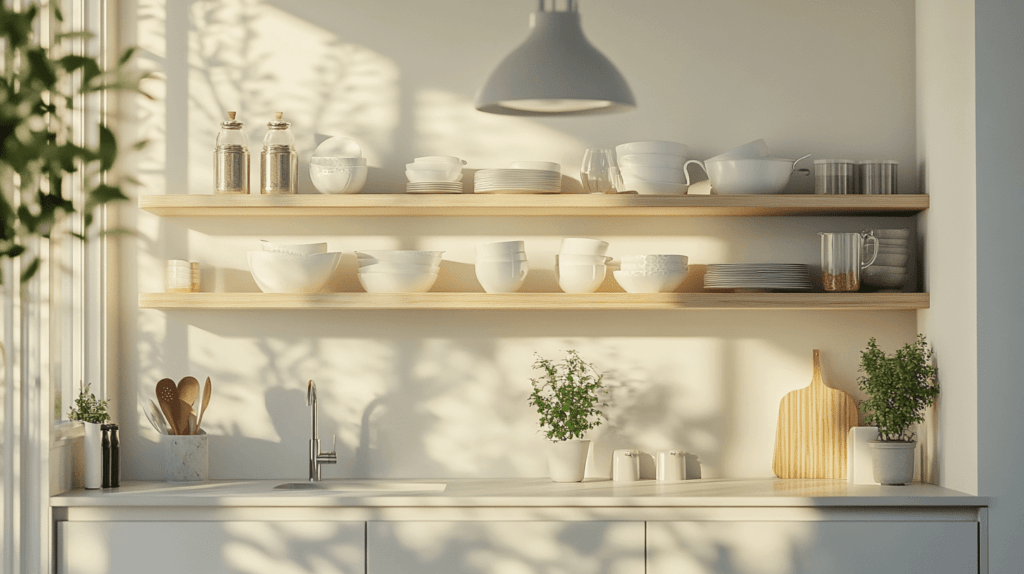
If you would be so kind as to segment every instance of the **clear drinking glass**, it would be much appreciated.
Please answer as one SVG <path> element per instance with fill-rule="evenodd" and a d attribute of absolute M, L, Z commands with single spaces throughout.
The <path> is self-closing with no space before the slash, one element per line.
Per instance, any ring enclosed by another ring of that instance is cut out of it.
<path fill-rule="evenodd" d="M 613 150 L 609 149 L 586 149 L 584 156 L 580 174 L 584 189 L 589 193 L 600 194 L 615 193 L 614 177 L 612 169 L 617 167 Z"/>

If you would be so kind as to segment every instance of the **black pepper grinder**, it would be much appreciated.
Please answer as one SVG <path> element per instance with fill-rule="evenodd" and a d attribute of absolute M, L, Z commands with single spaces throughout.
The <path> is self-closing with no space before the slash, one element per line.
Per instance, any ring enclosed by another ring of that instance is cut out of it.
<path fill-rule="evenodd" d="M 111 424 L 101 424 L 101 430 L 102 436 L 101 440 L 102 450 L 102 488 L 110 488 L 110 480 L 111 442 L 110 438 L 111 430 Z"/>
<path fill-rule="evenodd" d="M 117 424 L 111 423 L 101 425 L 102 439 L 101 437 L 102 457 L 102 488 L 115 488 L 119 487 L 119 428 Z"/>

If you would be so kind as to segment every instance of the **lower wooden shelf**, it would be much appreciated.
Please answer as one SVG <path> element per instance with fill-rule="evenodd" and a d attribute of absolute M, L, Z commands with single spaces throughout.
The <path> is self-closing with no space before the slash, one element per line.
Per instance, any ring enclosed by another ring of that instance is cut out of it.
<path fill-rule="evenodd" d="M 520 293 L 502 294 L 435 292 L 408 294 L 375 294 L 356 292 L 311 294 L 223 293 L 194 293 L 188 294 L 144 293 L 139 296 L 139 308 L 164 310 L 217 309 L 231 310 L 296 309 L 382 310 L 387 309 L 485 310 L 666 310 L 699 309 L 740 310 L 749 309 L 780 310 L 913 310 L 929 308 L 929 293 L 681 293 L 635 294 L 608 292 L 585 294 L 541 293 Z"/>

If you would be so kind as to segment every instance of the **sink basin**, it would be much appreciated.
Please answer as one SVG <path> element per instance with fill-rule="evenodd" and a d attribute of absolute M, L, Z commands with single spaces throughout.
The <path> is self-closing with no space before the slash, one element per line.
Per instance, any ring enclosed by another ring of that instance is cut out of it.
<path fill-rule="evenodd" d="M 295 491 L 318 491 L 347 492 L 363 494 L 394 494 L 408 492 L 443 492 L 447 486 L 443 483 L 427 483 L 374 480 L 333 480 L 292 482 L 279 484 L 273 487 L 274 490 Z"/>

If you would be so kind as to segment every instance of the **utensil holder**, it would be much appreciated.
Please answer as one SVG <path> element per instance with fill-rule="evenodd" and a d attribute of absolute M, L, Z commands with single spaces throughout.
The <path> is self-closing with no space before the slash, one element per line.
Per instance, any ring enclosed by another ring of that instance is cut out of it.
<path fill-rule="evenodd" d="M 165 480 L 172 482 L 206 481 L 209 477 L 208 461 L 209 457 L 209 436 L 203 430 L 197 435 L 165 435 L 161 437 L 164 443 L 165 471 Z"/>

